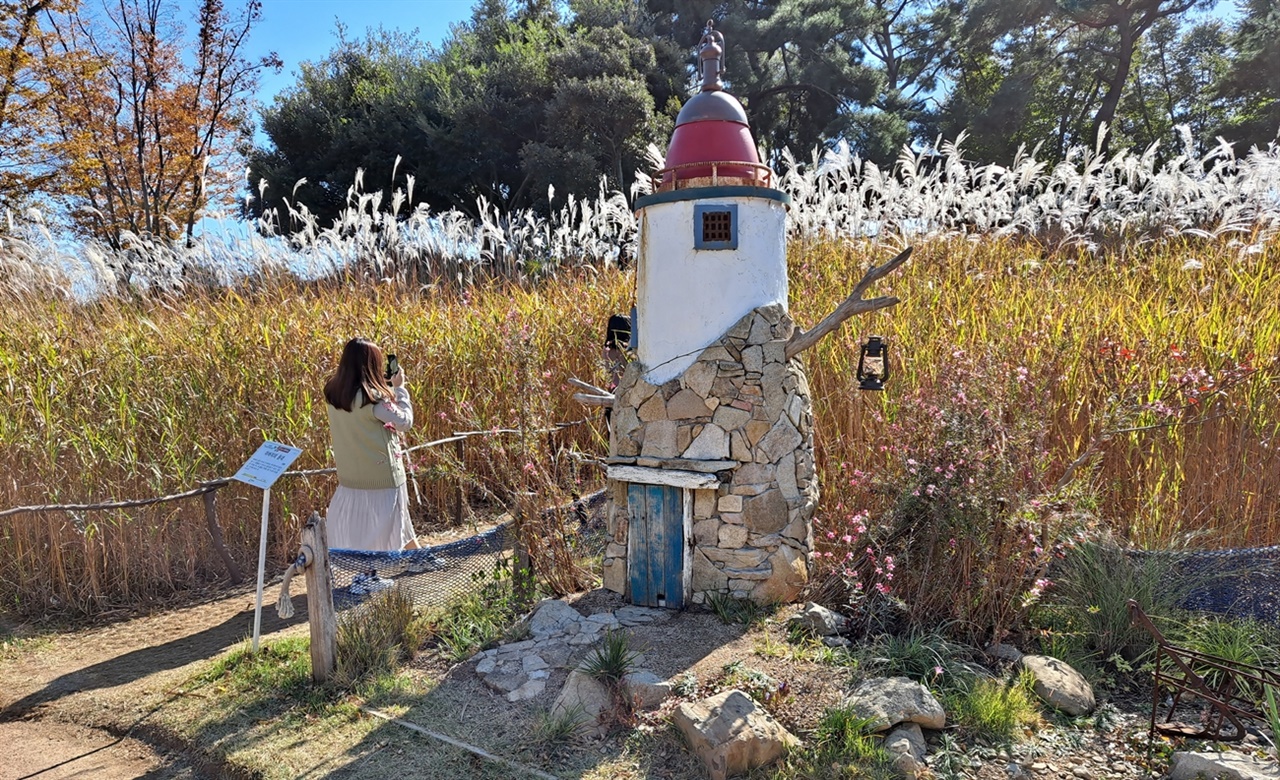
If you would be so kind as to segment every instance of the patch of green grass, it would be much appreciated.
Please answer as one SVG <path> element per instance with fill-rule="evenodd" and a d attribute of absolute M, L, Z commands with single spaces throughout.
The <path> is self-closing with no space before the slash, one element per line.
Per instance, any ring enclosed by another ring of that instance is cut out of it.
<path fill-rule="evenodd" d="M 978 679 L 964 689 L 952 690 L 943 696 L 943 704 L 949 720 L 967 734 L 990 743 L 1010 743 L 1020 738 L 1024 729 L 1034 726 L 1039 720 L 1039 709 L 1032 688 L 1032 679 L 1026 673 L 1013 680 Z"/>
<path fill-rule="evenodd" d="M 53 640 L 48 636 L 43 635 L 27 636 L 19 635 L 0 624 L 0 661 L 7 660 L 24 654 L 35 653 L 53 646 Z"/>
<path fill-rule="evenodd" d="M 858 654 L 859 666 L 870 674 L 888 677 L 897 676 L 905 677 L 930 687 L 948 687 L 963 683 L 973 677 L 960 662 L 972 654 L 971 648 L 949 641 L 942 633 L 914 630 L 904 635 L 882 635 L 862 646 Z"/>
<path fill-rule="evenodd" d="M 1219 616 L 1196 614 L 1171 629 L 1171 641 L 1192 650 L 1239 664 L 1244 664 L 1271 669 L 1280 668 L 1280 631 L 1269 625 L 1250 620 L 1236 620 Z M 1196 665 L 1196 671 L 1214 688 L 1223 682 L 1224 672 L 1209 665 Z M 1241 692 L 1251 697 L 1261 699 L 1266 691 L 1260 689 Z"/>
<path fill-rule="evenodd" d="M 787 641 L 790 648 L 789 656 L 796 660 L 805 660 L 815 663 L 837 666 L 856 666 L 857 660 L 848 648 L 827 646 L 820 637 L 815 636 L 808 630 L 797 624 L 792 623 L 787 625 Z M 767 644 L 774 645 L 770 636 Z M 757 652 L 762 655 L 768 655 L 760 652 L 757 647 Z"/>
<path fill-rule="evenodd" d="M 774 780 L 809 780 L 819 778 L 847 780 L 890 780 L 898 777 L 888 753 L 884 750 L 881 738 L 870 730 L 875 719 L 860 717 L 849 707 L 837 707 L 826 710 L 808 741 L 802 747 L 790 751 L 778 764 L 755 771 L 750 777 Z"/>
<path fill-rule="evenodd" d="M 427 620 L 429 637 L 444 656 L 452 662 L 463 661 L 490 644 L 502 638 L 511 639 L 519 638 L 511 631 L 518 618 L 518 610 L 513 598 L 509 579 L 487 584 L 482 589 L 428 615 Z"/>
<path fill-rule="evenodd" d="M 707 599 L 707 606 L 726 625 L 738 624 L 752 626 L 769 616 L 776 610 L 776 606 L 769 606 L 761 605 L 749 599 L 742 599 L 733 597 L 727 593 L 718 591 L 709 593 Z"/>
<path fill-rule="evenodd" d="M 311 678 L 310 641 L 308 637 L 289 637 L 263 643 L 255 654 L 248 643 L 213 662 L 193 678 L 194 688 L 211 688 L 218 699 L 241 708 L 251 707 L 277 699 L 284 699 L 314 711 L 322 709 L 333 700 L 334 689 L 313 685 Z"/>
<path fill-rule="evenodd" d="M 1070 634 L 1078 637 L 1078 644 L 1070 648 L 1070 655 L 1054 656 L 1073 664 L 1089 659 L 1093 663 L 1117 656 L 1134 666 L 1154 646 L 1151 638 L 1144 630 L 1132 624 L 1126 603 L 1133 598 L 1157 624 L 1179 612 L 1176 606 L 1201 580 L 1184 576 L 1168 577 L 1176 558 L 1153 555 L 1133 558 L 1112 541 L 1096 540 L 1078 544 L 1069 550 L 1037 616 L 1037 621 L 1053 634 Z"/>

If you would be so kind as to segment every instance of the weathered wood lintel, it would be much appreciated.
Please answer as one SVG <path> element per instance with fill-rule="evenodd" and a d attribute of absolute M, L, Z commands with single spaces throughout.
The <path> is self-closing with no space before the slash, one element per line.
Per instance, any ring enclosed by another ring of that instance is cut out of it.
<path fill-rule="evenodd" d="M 662 468 L 648 468 L 637 466 L 608 466 L 607 477 L 621 482 L 659 485 L 693 489 L 717 488 L 720 484 L 720 479 L 713 474 Z"/>
<path fill-rule="evenodd" d="M 691 471 L 710 474 L 737 468 L 741 465 L 737 460 L 704 460 L 680 458 L 636 457 L 614 456 L 602 460 L 607 466 L 618 466 L 631 465 L 649 468 L 662 468 Z"/>

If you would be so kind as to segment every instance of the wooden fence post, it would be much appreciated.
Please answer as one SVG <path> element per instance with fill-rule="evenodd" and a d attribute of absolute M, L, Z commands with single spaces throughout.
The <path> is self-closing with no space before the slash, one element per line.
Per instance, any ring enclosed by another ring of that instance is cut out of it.
<path fill-rule="evenodd" d="M 218 488 L 211 488 L 203 497 L 207 527 L 215 549 L 222 561 L 233 584 L 240 584 L 243 578 L 239 567 L 226 548 L 223 535 L 216 517 L 216 495 Z"/>
<path fill-rule="evenodd" d="M 336 669 L 336 639 L 337 623 L 333 600 L 330 564 L 327 541 L 327 532 L 324 518 L 317 512 L 313 512 L 302 530 L 301 545 L 303 553 L 307 555 L 306 578 L 310 635 L 310 648 L 313 682 L 320 683 L 326 682 Z"/>

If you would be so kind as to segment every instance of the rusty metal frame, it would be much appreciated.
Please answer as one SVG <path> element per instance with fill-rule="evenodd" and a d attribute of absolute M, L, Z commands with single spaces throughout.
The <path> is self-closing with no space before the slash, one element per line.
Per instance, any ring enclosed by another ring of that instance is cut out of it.
<path fill-rule="evenodd" d="M 761 163 L 744 161 L 698 161 L 663 168 L 650 177 L 655 192 L 681 189 L 680 182 L 689 180 L 680 180 L 678 172 L 690 169 L 711 167 L 711 176 L 698 178 L 710 178 L 713 187 L 719 185 L 722 179 L 732 182 L 750 180 L 750 186 L 771 187 L 774 173 L 771 168 Z M 749 168 L 751 172 L 750 176 L 721 175 L 718 170 L 722 166 L 733 168 Z M 663 182 L 667 173 L 672 175 L 672 182 Z"/>
<path fill-rule="evenodd" d="M 1232 742 L 1241 741 L 1245 735 L 1244 720 L 1266 722 L 1266 715 L 1259 699 L 1268 685 L 1280 690 L 1280 673 L 1245 663 L 1233 661 L 1171 644 L 1134 600 L 1130 599 L 1127 604 L 1131 622 L 1149 633 L 1156 642 L 1150 727 L 1151 733 Z M 1205 702 L 1200 724 L 1173 723 L 1169 721 L 1185 696 Z M 1162 723 L 1156 722 L 1162 688 L 1169 690 L 1172 696 Z M 1215 687 L 1205 678 L 1206 672 L 1221 672 L 1221 679 Z"/>

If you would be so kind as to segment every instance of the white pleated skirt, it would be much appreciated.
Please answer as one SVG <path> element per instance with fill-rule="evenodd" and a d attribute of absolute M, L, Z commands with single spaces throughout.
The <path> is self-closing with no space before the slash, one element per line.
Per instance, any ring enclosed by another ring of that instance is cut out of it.
<path fill-rule="evenodd" d="M 329 548 L 377 551 L 400 551 L 416 538 L 409 514 L 407 483 L 395 488 L 364 490 L 339 485 L 331 499 L 326 520 Z"/>

